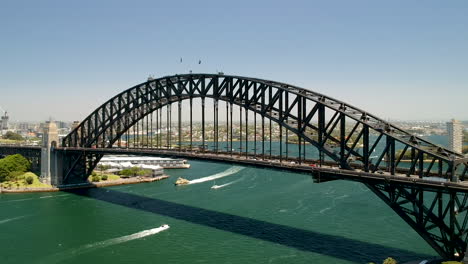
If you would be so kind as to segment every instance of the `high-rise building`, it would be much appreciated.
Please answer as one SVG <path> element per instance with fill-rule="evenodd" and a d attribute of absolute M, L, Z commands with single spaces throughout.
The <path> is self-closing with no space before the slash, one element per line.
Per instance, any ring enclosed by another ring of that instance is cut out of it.
<path fill-rule="evenodd" d="M 7 112 L 6 111 L 2 117 L 1 116 L 0 130 L 7 130 L 8 128 L 8 123 L 9 117 Z"/>
<path fill-rule="evenodd" d="M 449 148 L 453 151 L 458 153 L 462 153 L 463 141 L 463 126 L 461 122 L 453 119 L 449 122 L 447 122 L 447 127 L 449 143 Z"/>

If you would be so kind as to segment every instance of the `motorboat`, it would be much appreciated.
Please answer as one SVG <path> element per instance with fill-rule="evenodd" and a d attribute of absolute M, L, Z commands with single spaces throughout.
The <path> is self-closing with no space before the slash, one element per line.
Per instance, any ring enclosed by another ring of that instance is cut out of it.
<path fill-rule="evenodd" d="M 180 177 L 176 180 L 175 185 L 186 185 L 190 183 L 190 181 L 181 177 Z"/>

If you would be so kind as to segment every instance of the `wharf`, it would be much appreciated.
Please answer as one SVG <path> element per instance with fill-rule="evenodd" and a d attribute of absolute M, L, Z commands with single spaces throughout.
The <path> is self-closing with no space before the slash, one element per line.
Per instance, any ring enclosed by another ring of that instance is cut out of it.
<path fill-rule="evenodd" d="M 169 178 L 168 174 L 156 177 L 137 177 L 125 179 L 121 179 L 109 181 L 95 182 L 80 184 L 61 186 L 57 187 L 39 188 L 24 188 L 0 189 L 0 193 L 23 193 L 46 192 L 55 192 L 76 189 L 91 188 L 95 188 L 115 186 L 122 185 L 131 184 L 146 183 L 158 181 Z"/>

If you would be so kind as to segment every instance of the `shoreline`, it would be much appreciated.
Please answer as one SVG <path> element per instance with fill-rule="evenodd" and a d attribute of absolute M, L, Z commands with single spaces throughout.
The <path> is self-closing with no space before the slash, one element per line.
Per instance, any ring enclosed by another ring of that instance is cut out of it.
<path fill-rule="evenodd" d="M 60 191 L 76 189 L 97 188 L 115 186 L 133 184 L 144 183 L 148 183 L 158 181 L 169 178 L 168 174 L 156 177 L 139 177 L 109 181 L 92 182 L 81 184 L 62 186 L 58 187 L 36 188 L 30 188 L 8 189 L 0 189 L 0 194 L 7 193 L 29 193 L 52 192 L 56 192 Z"/>

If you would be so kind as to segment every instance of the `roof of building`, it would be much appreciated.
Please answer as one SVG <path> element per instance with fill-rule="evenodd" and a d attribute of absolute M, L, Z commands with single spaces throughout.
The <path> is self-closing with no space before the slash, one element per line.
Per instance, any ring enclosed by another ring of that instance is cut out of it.
<path fill-rule="evenodd" d="M 138 162 L 139 161 L 157 161 L 166 160 L 183 161 L 183 159 L 166 158 L 160 157 L 149 157 L 129 156 L 106 156 L 102 158 L 101 157 L 101 161 L 105 162 L 134 161 Z"/>

